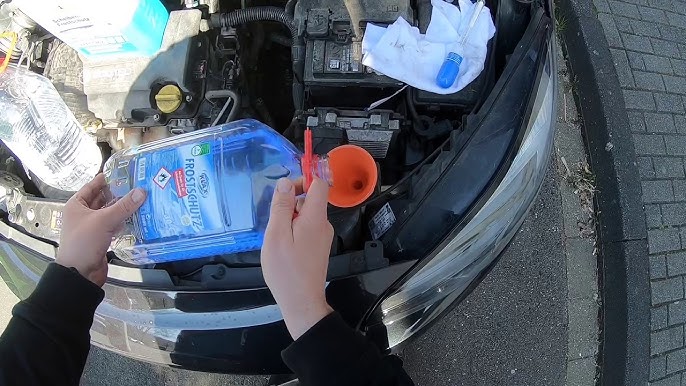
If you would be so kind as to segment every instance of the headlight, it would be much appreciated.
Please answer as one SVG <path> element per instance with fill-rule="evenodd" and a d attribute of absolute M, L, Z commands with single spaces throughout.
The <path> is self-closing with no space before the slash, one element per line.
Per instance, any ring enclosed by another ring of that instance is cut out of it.
<path fill-rule="evenodd" d="M 552 147 L 556 116 L 555 107 L 557 87 L 556 69 L 553 42 L 548 42 L 545 60 L 536 92 L 531 96 L 535 98 L 520 147 L 505 176 L 487 201 L 470 221 L 450 240 L 444 243 L 425 265 L 415 272 L 380 304 L 381 316 L 391 348 L 402 342 L 427 325 L 449 307 L 501 253 L 518 230 L 536 196 L 544 178 Z"/>

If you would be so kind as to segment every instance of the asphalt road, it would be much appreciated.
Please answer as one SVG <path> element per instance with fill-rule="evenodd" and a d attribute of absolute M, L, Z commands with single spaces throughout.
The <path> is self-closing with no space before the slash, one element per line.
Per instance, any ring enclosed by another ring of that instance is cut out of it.
<path fill-rule="evenodd" d="M 418 386 L 471 385 L 564 385 L 567 342 L 566 319 L 566 282 L 560 197 L 558 188 L 559 178 L 551 169 L 537 200 L 522 228 L 497 265 L 472 294 L 434 326 L 405 349 L 402 355 L 407 370 Z M 246 377 L 201 373 L 161 367 L 124 358 L 97 348 L 92 349 L 83 379 L 82 385 L 138 385 L 142 386 L 173 385 L 209 386 L 214 385 L 264 385 L 266 378 L 257 376 Z"/>
<path fill-rule="evenodd" d="M 559 177 L 555 176 L 552 165 L 537 200 L 519 232 L 496 266 L 472 294 L 404 351 L 403 356 L 406 368 L 418 386 L 477 385 L 563 385 L 565 381 L 567 346 L 566 293 L 567 289 L 561 205 L 558 187 Z"/>

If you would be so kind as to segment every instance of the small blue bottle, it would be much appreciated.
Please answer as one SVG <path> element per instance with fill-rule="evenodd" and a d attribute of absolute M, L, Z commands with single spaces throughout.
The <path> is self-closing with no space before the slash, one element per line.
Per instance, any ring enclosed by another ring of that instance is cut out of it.
<path fill-rule="evenodd" d="M 436 84 L 440 87 L 446 89 L 451 87 L 455 82 L 459 74 L 460 66 L 463 61 L 463 57 L 455 52 L 449 52 L 438 73 L 436 80 Z M 485 0 L 478 0 L 475 4 L 473 12 L 466 30 L 459 44 L 460 49 L 463 50 L 470 32 L 475 24 L 485 4 Z"/>
<path fill-rule="evenodd" d="M 269 215 L 271 200 L 277 180 L 282 177 L 296 178 L 303 175 L 301 161 L 303 154 L 292 143 L 272 129 L 256 120 L 246 119 L 146 144 L 116 153 L 106 163 L 104 172 L 108 183 L 107 199 L 110 203 L 136 188 L 143 188 L 147 194 L 146 201 L 127 223 L 123 231 L 111 244 L 111 248 L 121 259 L 134 264 L 148 264 L 254 250 L 261 248 Z M 331 181 L 327 157 L 318 157 L 307 162 L 309 174 Z"/>
<path fill-rule="evenodd" d="M 454 52 L 450 52 L 447 56 L 438 73 L 436 80 L 437 85 L 442 88 L 446 89 L 451 87 L 455 82 L 459 73 L 460 66 L 463 60 L 463 58 L 458 54 Z"/>

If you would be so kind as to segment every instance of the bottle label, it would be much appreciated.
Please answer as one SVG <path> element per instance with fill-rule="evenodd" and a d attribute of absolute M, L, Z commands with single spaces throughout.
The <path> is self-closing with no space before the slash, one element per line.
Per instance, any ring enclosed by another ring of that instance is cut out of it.
<path fill-rule="evenodd" d="M 139 211 L 137 220 L 143 241 L 147 241 L 176 236 L 198 236 L 222 232 L 226 229 L 219 201 L 219 189 L 216 176 L 215 156 L 219 156 L 212 147 L 212 142 L 202 142 L 144 154 L 136 160 L 134 186 L 144 189 L 148 194 L 147 199 Z"/>

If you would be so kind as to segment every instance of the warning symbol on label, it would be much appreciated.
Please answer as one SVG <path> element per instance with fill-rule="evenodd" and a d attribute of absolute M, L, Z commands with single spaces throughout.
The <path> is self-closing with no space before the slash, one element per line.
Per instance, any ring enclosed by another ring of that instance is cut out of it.
<path fill-rule="evenodd" d="M 164 168 L 161 168 L 157 173 L 154 178 L 153 180 L 156 185 L 157 185 L 162 189 L 164 189 L 169 182 L 171 178 L 171 173 Z"/>

